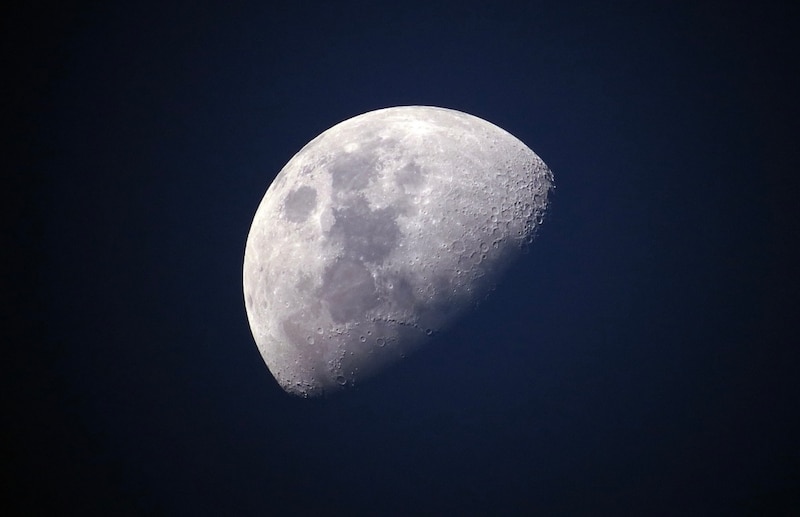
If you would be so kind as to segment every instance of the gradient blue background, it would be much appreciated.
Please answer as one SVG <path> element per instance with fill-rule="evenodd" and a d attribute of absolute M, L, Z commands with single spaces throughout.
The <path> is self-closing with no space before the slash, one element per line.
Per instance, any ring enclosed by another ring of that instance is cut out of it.
<path fill-rule="evenodd" d="M 8 340 L 7 465 L 14 478 L 7 501 L 54 514 L 193 515 L 787 515 L 799 508 L 800 448 L 797 403 L 796 295 L 787 278 L 796 264 L 789 256 L 798 228 L 790 209 L 796 202 L 796 124 L 788 99 L 798 91 L 796 58 L 792 55 L 797 10 L 732 2 L 533 2 L 523 3 L 425 2 L 233 2 L 29 3 L 4 15 L 9 162 L 14 189 L 4 209 L 5 232 L 17 245 L 4 279 L 14 340 Z M 405 104 L 439 105 L 487 118 L 529 144 L 553 169 L 557 184 L 550 213 L 531 252 L 478 315 L 386 375 L 343 396 L 309 402 L 285 395 L 266 370 L 250 335 L 240 291 L 245 238 L 256 207 L 275 174 L 305 143 L 335 123 L 372 109 Z"/>

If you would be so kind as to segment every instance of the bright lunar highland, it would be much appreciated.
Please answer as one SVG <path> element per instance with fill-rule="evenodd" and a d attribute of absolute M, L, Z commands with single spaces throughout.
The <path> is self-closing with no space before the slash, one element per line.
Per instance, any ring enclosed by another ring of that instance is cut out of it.
<path fill-rule="evenodd" d="M 311 141 L 285 165 L 265 194 L 257 210 L 246 243 L 243 273 L 244 299 L 251 330 L 266 365 L 285 391 L 307 398 L 354 385 L 420 347 L 486 297 L 508 267 L 531 242 L 545 212 L 553 182 L 552 172 L 532 150 L 506 131 L 480 118 L 455 110 L 422 106 L 404 106 L 371 111 L 337 124 Z"/>

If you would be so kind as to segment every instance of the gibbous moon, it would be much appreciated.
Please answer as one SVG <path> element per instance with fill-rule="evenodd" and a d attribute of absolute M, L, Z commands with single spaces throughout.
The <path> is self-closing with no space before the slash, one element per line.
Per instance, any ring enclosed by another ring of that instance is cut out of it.
<path fill-rule="evenodd" d="M 337 124 L 311 141 L 286 164 L 266 193 L 257 210 L 246 243 L 243 272 L 245 307 L 255 342 L 269 370 L 286 392 L 310 398 L 356 384 L 424 345 L 482 300 L 531 241 L 545 212 L 553 182 L 552 172 L 532 150 L 505 130 L 472 115 L 439 107 L 405 106 L 371 111 Z"/>

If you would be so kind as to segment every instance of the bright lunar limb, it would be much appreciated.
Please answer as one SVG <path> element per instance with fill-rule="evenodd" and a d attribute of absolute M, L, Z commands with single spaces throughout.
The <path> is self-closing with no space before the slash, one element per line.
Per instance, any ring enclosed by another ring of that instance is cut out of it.
<path fill-rule="evenodd" d="M 456 110 L 423 106 L 404 106 L 371 111 L 337 124 L 311 141 L 286 164 L 266 193 L 256 213 L 246 242 L 243 275 L 245 305 L 252 333 L 266 365 L 285 391 L 307 398 L 354 385 L 421 346 L 485 297 L 513 260 L 529 245 L 545 212 L 553 182 L 552 172 L 532 150 L 506 131 L 480 118 Z"/>

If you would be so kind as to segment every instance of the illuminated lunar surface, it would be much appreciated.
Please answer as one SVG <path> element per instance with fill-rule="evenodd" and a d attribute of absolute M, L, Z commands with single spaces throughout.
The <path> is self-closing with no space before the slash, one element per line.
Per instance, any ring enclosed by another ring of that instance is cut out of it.
<path fill-rule="evenodd" d="M 553 174 L 539 157 L 516 137 L 484 120 L 455 110 L 421 106 L 404 106 L 368 112 L 338 124 L 311 141 L 286 164 L 268 190 L 256 212 L 246 243 L 243 276 L 245 305 L 252 333 L 267 367 L 284 390 L 307 398 L 355 385 L 424 345 L 482 300 L 531 241 L 544 214 L 553 184 Z"/>

